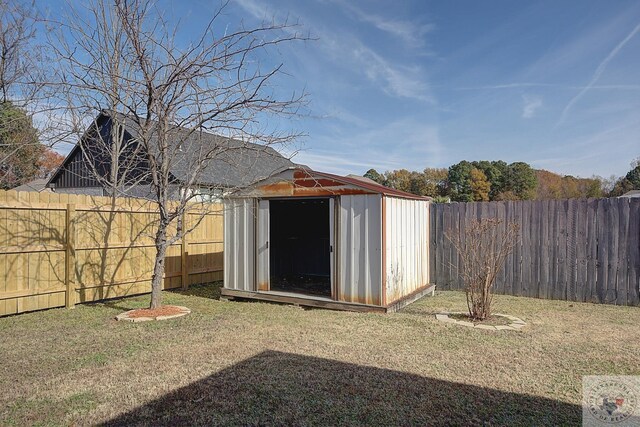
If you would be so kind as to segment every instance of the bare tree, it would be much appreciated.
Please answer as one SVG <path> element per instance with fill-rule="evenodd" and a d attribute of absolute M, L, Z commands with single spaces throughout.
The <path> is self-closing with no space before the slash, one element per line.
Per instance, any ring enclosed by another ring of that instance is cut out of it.
<path fill-rule="evenodd" d="M 45 148 L 40 142 L 40 135 L 33 125 L 33 115 L 43 110 L 40 96 L 44 85 L 43 70 L 41 66 L 41 50 L 35 42 L 36 15 L 33 5 L 25 2 L 0 0 L 0 188 L 11 188 L 34 178 L 38 168 L 37 162 Z M 46 119 L 40 121 L 46 124 Z"/>
<path fill-rule="evenodd" d="M 445 232 L 446 237 L 450 240 L 457 251 L 462 262 L 459 272 L 464 280 L 467 304 L 469 315 L 472 320 L 484 320 L 491 316 L 492 289 L 498 274 L 503 267 L 507 256 L 511 253 L 518 240 L 519 227 L 517 223 L 504 223 L 502 219 L 491 218 L 487 219 L 474 220 L 467 224 L 464 229 L 457 232 L 451 229 Z"/>
<path fill-rule="evenodd" d="M 262 121 L 273 115 L 295 115 L 304 101 L 303 93 L 279 98 L 271 84 L 282 72 L 282 64 L 269 67 L 264 60 L 279 44 L 306 39 L 289 23 L 266 22 L 256 27 L 230 31 L 222 13 L 226 3 L 217 10 L 195 38 L 189 38 L 173 16 L 166 16 L 154 2 L 146 0 L 116 0 L 105 2 L 96 0 L 80 8 L 68 7 L 69 15 L 60 22 L 49 22 L 62 28 L 51 37 L 51 44 L 60 67 L 57 85 L 67 108 L 62 115 L 79 136 L 81 148 L 94 177 L 114 196 L 130 194 L 135 187 L 158 207 L 158 221 L 154 237 L 156 254 L 152 282 L 151 309 L 160 306 L 166 249 L 194 228 L 183 223 L 184 213 L 193 208 L 204 180 L 204 172 L 210 163 L 218 158 L 233 159 L 227 151 L 242 148 L 229 140 L 258 143 L 263 147 L 290 142 L 299 135 L 294 132 L 281 132 Z M 109 116 L 110 133 L 106 137 L 98 120 L 88 123 L 86 118 L 94 118 L 101 114 Z M 176 167 L 184 172 L 178 183 L 175 178 Z M 198 33 L 191 24 L 189 34 Z"/>

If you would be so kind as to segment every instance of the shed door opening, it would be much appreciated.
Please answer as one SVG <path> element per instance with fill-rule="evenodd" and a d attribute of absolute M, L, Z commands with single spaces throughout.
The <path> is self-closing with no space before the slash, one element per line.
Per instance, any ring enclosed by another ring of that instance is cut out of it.
<path fill-rule="evenodd" d="M 269 220 L 270 288 L 274 291 L 292 292 L 320 296 L 331 297 L 331 263 L 330 230 L 330 198 L 317 199 L 271 200 L 269 207 Z"/>

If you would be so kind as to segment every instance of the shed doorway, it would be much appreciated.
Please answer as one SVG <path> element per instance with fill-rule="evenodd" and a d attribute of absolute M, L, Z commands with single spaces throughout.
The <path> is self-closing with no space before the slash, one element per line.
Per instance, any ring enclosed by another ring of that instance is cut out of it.
<path fill-rule="evenodd" d="M 309 199 L 269 200 L 269 251 L 270 289 L 274 291 L 298 293 L 312 296 L 331 297 L 331 260 L 332 250 L 331 233 L 332 223 L 331 208 L 333 204 L 331 198 L 315 198 Z"/>

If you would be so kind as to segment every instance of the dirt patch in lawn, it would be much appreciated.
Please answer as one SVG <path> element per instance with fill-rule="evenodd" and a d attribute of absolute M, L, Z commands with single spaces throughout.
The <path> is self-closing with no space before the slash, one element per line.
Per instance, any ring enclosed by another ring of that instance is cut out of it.
<path fill-rule="evenodd" d="M 159 316 L 166 316 L 179 314 L 183 312 L 183 308 L 176 306 L 165 305 L 154 309 L 139 309 L 129 312 L 128 317 L 133 318 L 147 317 L 156 318 Z"/>
<path fill-rule="evenodd" d="M 122 321 L 137 322 L 156 320 L 164 320 L 176 318 L 184 316 L 192 312 L 186 307 L 169 305 L 165 305 L 154 309 L 149 309 L 143 308 L 130 310 L 116 316 L 116 320 Z"/>
<path fill-rule="evenodd" d="M 472 320 L 467 314 L 459 313 L 453 313 L 448 315 L 449 317 L 458 321 L 472 322 L 476 325 L 501 326 L 505 326 L 511 324 L 512 322 L 511 320 L 505 317 L 501 316 L 492 316 L 482 321 L 476 320 Z"/>

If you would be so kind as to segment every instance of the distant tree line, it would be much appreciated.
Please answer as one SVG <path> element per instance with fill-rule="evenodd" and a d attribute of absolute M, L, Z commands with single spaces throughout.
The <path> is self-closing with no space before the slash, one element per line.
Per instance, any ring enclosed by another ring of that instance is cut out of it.
<path fill-rule="evenodd" d="M 625 176 L 618 179 L 614 177 L 607 179 L 596 176 L 589 178 L 581 178 L 568 175 L 564 176 L 550 171 L 533 169 L 529 164 L 522 162 L 507 163 L 503 161 L 462 161 L 447 168 L 426 168 L 422 172 L 403 169 L 380 173 L 374 169 L 367 170 L 364 176 L 386 186 L 418 195 L 432 197 L 437 201 L 464 201 L 535 200 L 604 197 L 617 197 L 631 190 L 640 189 L 640 158 L 632 164 L 632 170 Z"/>

